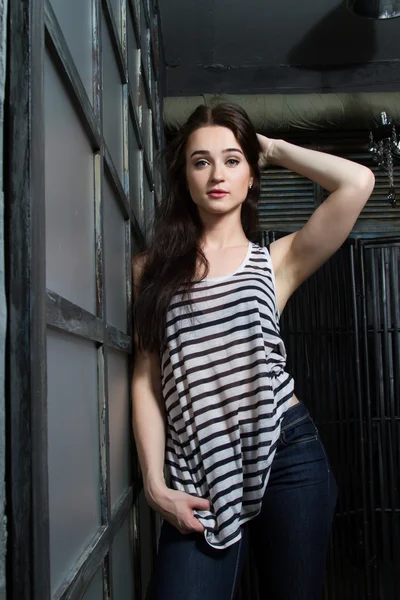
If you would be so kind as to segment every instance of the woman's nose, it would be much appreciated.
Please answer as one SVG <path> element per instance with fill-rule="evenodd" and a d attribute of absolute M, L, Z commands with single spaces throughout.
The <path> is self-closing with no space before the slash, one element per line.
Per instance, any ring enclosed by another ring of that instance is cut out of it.
<path fill-rule="evenodd" d="M 224 180 L 224 178 L 221 168 L 217 166 L 215 166 L 212 173 L 212 180 L 218 182 L 219 182 Z"/>

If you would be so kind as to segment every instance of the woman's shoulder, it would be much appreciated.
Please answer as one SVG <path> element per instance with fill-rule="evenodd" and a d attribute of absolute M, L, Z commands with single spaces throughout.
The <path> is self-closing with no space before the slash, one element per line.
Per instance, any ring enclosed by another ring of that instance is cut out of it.
<path fill-rule="evenodd" d="M 140 277 L 146 264 L 148 256 L 148 252 L 147 251 L 143 251 L 132 258 L 132 265 L 133 273 L 134 277 Z"/>

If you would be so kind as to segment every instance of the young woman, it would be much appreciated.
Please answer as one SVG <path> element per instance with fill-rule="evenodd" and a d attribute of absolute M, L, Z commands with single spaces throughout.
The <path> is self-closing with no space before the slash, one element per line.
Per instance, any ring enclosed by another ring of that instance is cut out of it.
<path fill-rule="evenodd" d="M 166 155 L 170 187 L 157 212 L 154 236 L 148 250 L 134 260 L 136 349 L 132 387 L 133 427 L 148 503 L 164 517 L 154 575 L 149 592 L 150 600 L 233 600 L 248 547 L 253 546 L 261 598 L 276 600 L 316 600 L 321 598 L 327 545 L 336 499 L 336 486 L 321 440 L 305 406 L 293 393 L 293 378 L 285 371 L 286 354 L 279 330 L 279 317 L 292 293 L 341 246 L 373 190 L 374 176 L 369 169 L 353 162 L 256 134 L 244 110 L 228 105 L 197 108 L 171 144 Z M 302 229 L 273 242 L 268 250 L 251 241 L 257 233 L 257 206 L 260 188 L 259 164 L 277 164 L 308 177 L 330 192 L 328 199 L 316 210 Z"/>

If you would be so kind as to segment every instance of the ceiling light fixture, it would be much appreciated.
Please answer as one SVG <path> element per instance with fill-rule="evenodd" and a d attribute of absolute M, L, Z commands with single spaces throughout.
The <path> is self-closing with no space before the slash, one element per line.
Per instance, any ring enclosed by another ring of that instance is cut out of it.
<path fill-rule="evenodd" d="M 380 168 L 388 173 L 389 183 L 389 192 L 387 197 L 392 207 L 396 207 L 396 192 L 394 184 L 393 159 L 400 160 L 400 124 L 396 124 L 385 112 L 381 112 L 380 117 L 380 123 L 376 124 L 369 134 L 369 151 L 371 152 L 373 160 L 377 163 Z"/>
<path fill-rule="evenodd" d="M 400 0 L 347 0 L 347 7 L 352 13 L 358 16 L 374 19 L 390 19 L 400 16 Z"/>

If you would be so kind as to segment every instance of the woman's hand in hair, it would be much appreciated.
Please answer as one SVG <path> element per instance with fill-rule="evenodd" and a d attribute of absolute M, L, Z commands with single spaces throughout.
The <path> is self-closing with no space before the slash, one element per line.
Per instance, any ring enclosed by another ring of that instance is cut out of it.
<path fill-rule="evenodd" d="M 190 534 L 195 532 L 204 533 L 204 527 L 194 515 L 194 509 L 203 510 L 210 510 L 210 504 L 208 500 L 163 486 L 163 489 L 157 491 L 147 490 L 146 497 L 150 506 L 184 535 Z"/>
<path fill-rule="evenodd" d="M 266 166 L 268 164 L 272 164 L 273 162 L 272 156 L 274 149 L 275 144 L 277 140 L 269 138 L 261 134 L 257 134 L 258 141 L 261 147 L 261 151 L 259 159 L 259 165 L 261 168 Z"/>

